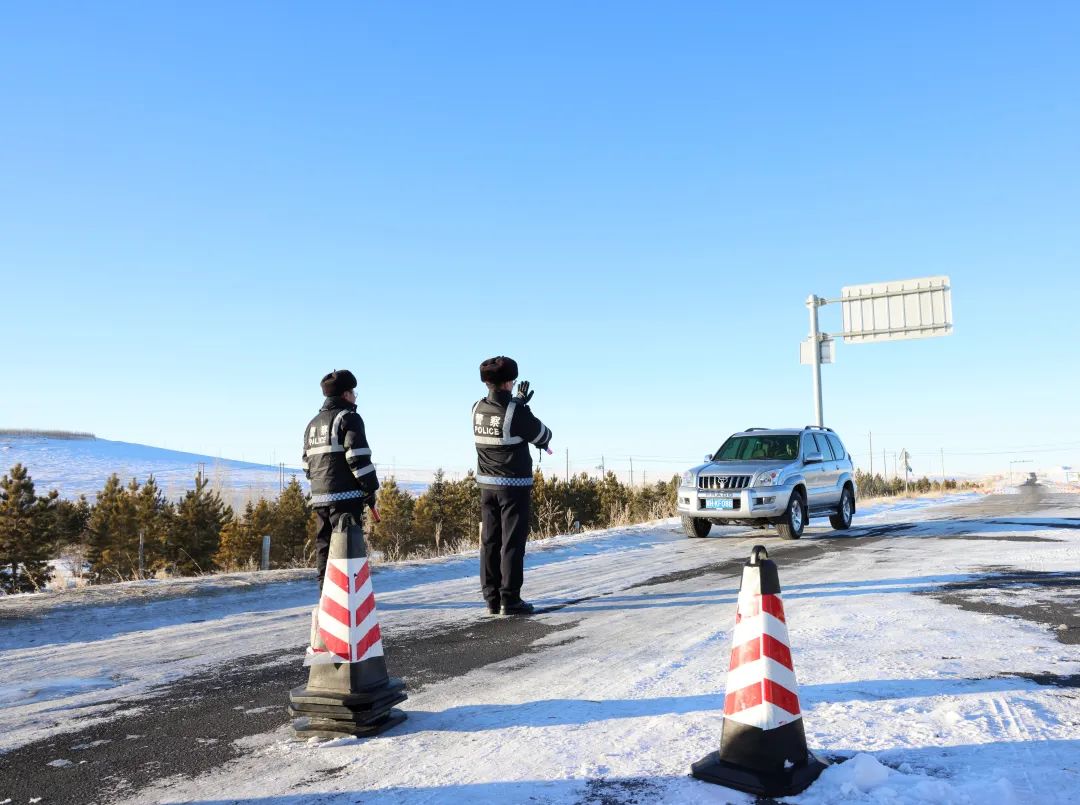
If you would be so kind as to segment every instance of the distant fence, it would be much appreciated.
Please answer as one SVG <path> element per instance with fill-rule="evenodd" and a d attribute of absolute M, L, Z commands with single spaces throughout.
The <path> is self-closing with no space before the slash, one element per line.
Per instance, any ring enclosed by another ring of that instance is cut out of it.
<path fill-rule="evenodd" d="M 93 440 L 97 437 L 92 433 L 55 430 L 13 429 L 0 429 L 0 437 L 34 437 L 49 438 L 71 440 Z"/>

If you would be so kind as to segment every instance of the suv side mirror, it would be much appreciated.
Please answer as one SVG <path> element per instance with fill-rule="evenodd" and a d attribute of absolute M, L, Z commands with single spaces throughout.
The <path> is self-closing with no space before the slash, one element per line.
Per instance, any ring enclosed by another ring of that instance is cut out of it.
<path fill-rule="evenodd" d="M 712 462 L 713 458 L 713 454 L 709 453 L 711 454 L 706 454 L 704 457 L 705 462 Z"/>
<path fill-rule="evenodd" d="M 804 459 L 804 464 L 823 463 L 823 455 L 819 452 L 813 452 L 807 454 Z"/>

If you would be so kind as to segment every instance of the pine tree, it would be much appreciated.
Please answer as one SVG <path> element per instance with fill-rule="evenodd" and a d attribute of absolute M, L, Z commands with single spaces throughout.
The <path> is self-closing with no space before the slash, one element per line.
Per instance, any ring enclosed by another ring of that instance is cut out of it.
<path fill-rule="evenodd" d="M 253 560 L 253 555 L 250 549 L 250 538 L 248 529 L 243 518 L 235 517 L 222 527 L 218 549 L 214 557 L 214 564 L 218 567 L 225 570 L 235 570 L 242 569 Z M 249 511 L 251 506 L 249 501 L 248 505 Z"/>
<path fill-rule="evenodd" d="M 669 481 L 660 481 L 630 490 L 632 497 L 631 509 L 633 522 L 641 522 L 674 516 L 677 510 L 676 504 L 677 480 L 674 489 Z"/>
<path fill-rule="evenodd" d="M 167 548 L 166 543 L 169 532 L 173 508 L 164 496 L 152 474 L 144 484 L 133 492 L 133 501 L 137 531 L 143 542 L 145 573 L 150 574 L 166 565 Z"/>
<path fill-rule="evenodd" d="M 242 516 L 235 517 L 223 526 L 218 550 L 214 559 L 216 566 L 229 570 L 258 568 L 261 549 L 262 536 L 269 533 L 273 518 L 272 506 L 264 499 L 260 498 L 257 504 L 249 500 Z"/>
<path fill-rule="evenodd" d="M 87 525 L 86 552 L 86 559 L 94 580 L 100 580 L 101 574 L 102 560 L 108 549 L 110 532 L 107 521 L 107 510 L 116 505 L 116 499 L 122 492 L 117 474 L 113 474 L 108 477 L 104 486 L 96 495 L 96 501 Z"/>
<path fill-rule="evenodd" d="M 128 488 L 122 487 L 117 475 L 113 474 L 108 478 L 104 487 L 97 495 L 97 501 L 92 510 L 87 530 L 88 534 L 87 558 L 94 581 L 117 581 L 136 577 L 138 573 L 138 527 L 132 489 L 137 490 L 138 486 L 134 480 Z"/>
<path fill-rule="evenodd" d="M 250 532 L 251 546 L 256 559 L 261 552 L 263 536 L 272 534 L 275 518 L 274 504 L 264 498 L 260 498 L 254 507 L 250 515 L 245 518 Z"/>
<path fill-rule="evenodd" d="M 271 557 L 272 565 L 280 567 L 299 562 L 307 563 L 310 557 L 309 550 L 309 542 L 313 547 L 314 529 L 312 511 L 307 497 L 294 476 L 282 492 L 273 507 L 274 522 L 271 531 Z"/>
<path fill-rule="evenodd" d="M 61 500 L 58 491 L 54 489 L 44 496 L 36 497 L 35 514 L 35 529 L 39 540 L 43 541 L 49 556 L 57 556 L 61 544 L 59 526 L 59 512 Z"/>
<path fill-rule="evenodd" d="M 454 529 L 452 506 L 444 471 L 440 467 L 435 473 L 433 481 L 416 502 L 414 510 L 414 527 L 419 542 L 431 544 L 438 554 L 446 544 L 456 541 L 459 536 L 453 533 Z"/>
<path fill-rule="evenodd" d="M 66 547 L 80 543 L 85 537 L 85 533 L 89 523 L 91 508 L 84 494 L 75 501 L 57 499 L 55 506 L 55 523 L 54 528 L 57 549 L 62 549 Z"/>
<path fill-rule="evenodd" d="M 575 517 L 583 526 L 594 527 L 599 527 L 605 522 L 601 517 L 599 482 L 583 472 L 575 476 L 571 476 L 569 484 L 562 485 L 565 489 L 564 498 L 565 507 L 571 509 L 575 512 Z"/>
<path fill-rule="evenodd" d="M 371 546 L 380 551 L 390 560 L 404 558 L 414 547 L 415 531 L 413 527 L 413 513 L 415 502 L 410 494 L 398 486 L 394 478 L 390 477 L 382 485 L 377 494 L 377 506 L 382 521 L 372 527 Z"/>
<path fill-rule="evenodd" d="M 446 483 L 446 496 L 449 512 L 444 525 L 444 536 L 447 541 L 465 542 L 474 546 L 478 540 L 478 527 L 480 520 L 480 492 L 473 472 L 469 471 L 464 479 Z"/>
<path fill-rule="evenodd" d="M 35 495 L 34 484 L 27 471 L 21 464 L 17 464 L 0 479 L 0 587 L 9 593 L 36 591 L 42 589 L 48 581 L 52 572 L 48 564 L 50 548 L 48 539 L 44 532 L 52 515 L 48 510 L 50 498 L 38 499 Z"/>
<path fill-rule="evenodd" d="M 531 514 L 530 533 L 546 536 L 562 533 L 568 514 L 571 519 L 577 518 L 572 509 L 566 508 L 566 482 L 560 483 L 556 477 L 545 477 L 538 468 L 534 473 L 534 481 L 531 497 Z"/>
<path fill-rule="evenodd" d="M 217 491 L 208 490 L 209 480 L 200 473 L 195 480 L 195 489 L 187 492 L 177 506 L 169 536 L 169 558 L 177 573 L 184 575 L 208 572 L 215 568 L 214 557 L 219 548 L 222 529 L 233 517 L 232 510 L 226 506 Z"/>
<path fill-rule="evenodd" d="M 83 572 L 86 531 L 90 515 L 90 505 L 83 494 L 75 502 L 60 498 L 57 491 L 53 490 L 44 498 L 38 499 L 42 517 L 41 533 L 46 533 L 51 556 L 68 561 L 72 573 L 77 576 L 81 576 Z"/>
<path fill-rule="evenodd" d="M 614 472 L 608 471 L 599 486 L 599 508 L 602 526 L 622 525 L 628 522 L 630 518 L 629 506 L 630 502 L 629 490 L 620 482 Z"/>

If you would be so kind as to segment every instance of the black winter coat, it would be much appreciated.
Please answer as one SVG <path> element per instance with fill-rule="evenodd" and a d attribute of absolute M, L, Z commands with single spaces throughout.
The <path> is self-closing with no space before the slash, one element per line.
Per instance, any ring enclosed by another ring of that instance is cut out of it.
<path fill-rule="evenodd" d="M 363 420 L 356 412 L 355 406 L 338 397 L 328 397 L 320 411 L 305 429 L 302 465 L 310 482 L 312 506 L 328 506 L 338 501 L 364 497 L 375 492 L 379 485 L 366 436 Z"/>
<path fill-rule="evenodd" d="M 547 447 L 552 438 L 552 431 L 535 417 L 527 405 L 507 391 L 492 390 L 487 397 L 477 402 L 472 410 L 474 437 L 478 457 L 477 482 L 481 488 L 502 488 L 510 486 L 531 486 L 533 482 L 530 443 L 542 449 Z"/>

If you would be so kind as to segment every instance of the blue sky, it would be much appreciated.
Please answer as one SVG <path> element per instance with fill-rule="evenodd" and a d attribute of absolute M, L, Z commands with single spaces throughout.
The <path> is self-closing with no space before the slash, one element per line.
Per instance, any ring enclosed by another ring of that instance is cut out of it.
<path fill-rule="evenodd" d="M 378 460 L 405 474 L 441 466 L 462 471 L 474 462 L 467 411 L 482 393 L 476 366 L 493 353 L 514 355 L 537 391 L 532 408 L 554 430 L 557 454 L 543 465 L 590 470 L 604 454 L 610 469 L 667 473 L 698 460 L 732 431 L 751 425 L 806 424 L 813 416 L 809 369 L 796 361 L 810 292 L 835 297 L 842 285 L 935 274 L 951 275 L 956 331 L 946 339 L 838 347 L 838 363 L 824 368 L 825 415 L 865 465 L 869 430 L 877 453 L 909 448 L 917 472 L 938 472 L 943 447 L 949 473 L 1005 470 L 1010 459 L 1080 464 L 1077 363 L 1080 236 L 1080 8 L 1073 3 L 735 4 L 273 3 L 26 3 L 6 11 L 0 38 L 1 265 L 5 332 L 0 425 L 87 429 L 104 437 L 249 460 L 296 462 L 302 428 L 319 405 L 318 378 L 343 365 L 360 377 L 360 404 Z M 823 309 L 823 328 L 839 329 L 839 310 Z"/>

